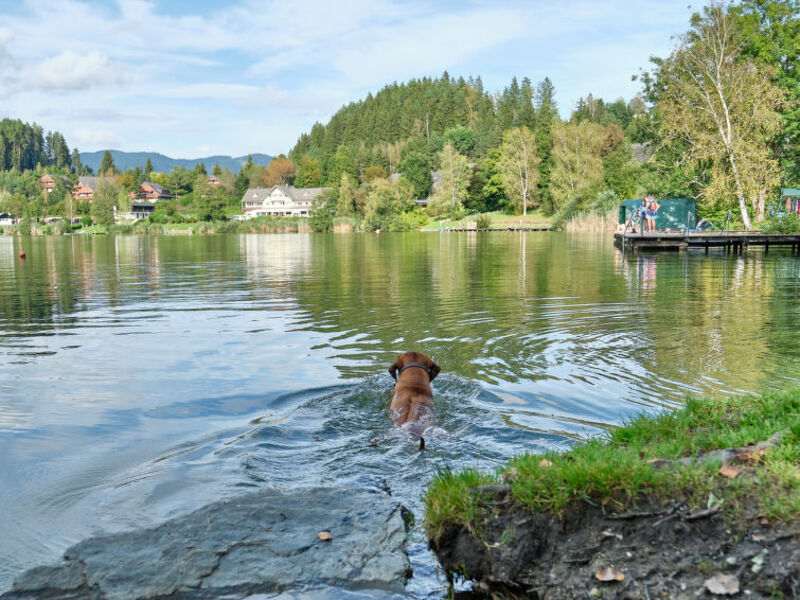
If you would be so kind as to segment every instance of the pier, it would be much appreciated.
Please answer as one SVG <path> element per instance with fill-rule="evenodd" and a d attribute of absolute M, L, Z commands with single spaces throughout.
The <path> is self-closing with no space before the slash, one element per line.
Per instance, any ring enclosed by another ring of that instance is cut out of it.
<path fill-rule="evenodd" d="M 692 248 L 703 249 L 708 252 L 710 248 L 722 248 L 728 253 L 741 253 L 753 245 L 763 247 L 766 253 L 773 246 L 790 247 L 793 253 L 800 251 L 800 234 L 765 234 L 758 231 L 714 231 L 696 232 L 654 231 L 639 233 L 614 233 L 614 240 L 615 246 L 626 251 L 657 250 L 685 251 Z"/>

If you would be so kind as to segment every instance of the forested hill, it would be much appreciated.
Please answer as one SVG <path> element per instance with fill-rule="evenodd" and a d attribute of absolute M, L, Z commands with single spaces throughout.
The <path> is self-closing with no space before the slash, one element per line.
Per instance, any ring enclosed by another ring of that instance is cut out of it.
<path fill-rule="evenodd" d="M 481 79 L 452 78 L 446 72 L 439 78 L 416 79 L 402 84 L 394 83 L 361 101 L 351 103 L 339 110 L 326 125 L 315 124 L 310 133 L 302 135 L 290 154 L 296 158 L 305 155 L 319 159 L 326 174 L 338 149 L 343 145 L 355 150 L 360 146 L 370 149 L 381 143 L 395 143 L 417 136 L 436 142 L 446 131 L 458 127 L 468 127 L 475 133 L 474 155 L 482 156 L 490 148 L 498 145 L 504 131 L 512 127 L 525 125 L 533 129 L 536 119 L 536 110 L 555 110 L 552 84 L 548 78 L 538 84 L 535 89 L 527 77 L 520 84 L 515 77 L 509 86 L 495 98 L 483 88 Z"/>
<path fill-rule="evenodd" d="M 125 152 L 117 150 L 110 150 L 116 169 L 122 171 L 139 167 L 144 169 L 149 158 L 154 170 L 160 173 L 170 173 L 176 165 L 190 170 L 194 169 L 195 165 L 203 163 L 209 172 L 216 164 L 237 173 L 247 160 L 248 156 L 234 157 L 219 155 L 193 159 L 174 159 L 155 152 Z M 81 152 L 82 163 L 90 167 L 95 173 L 98 172 L 105 151 L 96 152 Z M 271 162 L 272 157 L 264 154 L 252 154 L 254 164 L 266 166 Z"/>

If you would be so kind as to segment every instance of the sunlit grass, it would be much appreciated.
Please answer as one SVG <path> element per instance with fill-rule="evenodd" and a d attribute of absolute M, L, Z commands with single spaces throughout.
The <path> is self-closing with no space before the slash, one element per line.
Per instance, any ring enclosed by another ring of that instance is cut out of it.
<path fill-rule="evenodd" d="M 609 505 L 618 510 L 634 507 L 640 502 L 660 502 L 670 499 L 682 499 L 694 509 L 706 508 L 711 493 L 720 500 L 724 510 L 735 511 L 744 505 L 757 506 L 762 516 L 789 520 L 800 516 L 800 390 L 721 400 L 689 400 L 683 410 L 651 417 L 641 416 L 599 439 L 594 439 L 563 454 L 523 455 L 511 460 L 507 466 L 493 473 L 443 473 L 432 482 L 425 496 L 428 535 L 436 536 L 444 524 L 451 522 L 475 530 L 490 508 L 490 500 L 470 492 L 470 488 L 487 483 L 508 483 L 513 501 L 532 510 L 558 512 L 578 501 Z M 745 446 L 768 440 L 777 432 L 782 433 L 779 443 L 760 454 L 754 453 L 751 461 L 736 465 L 743 471 L 737 478 L 726 478 L 719 473 L 720 461 L 711 459 L 682 464 L 674 459 L 699 456 L 712 450 Z M 657 464 L 656 458 L 674 462 Z"/>

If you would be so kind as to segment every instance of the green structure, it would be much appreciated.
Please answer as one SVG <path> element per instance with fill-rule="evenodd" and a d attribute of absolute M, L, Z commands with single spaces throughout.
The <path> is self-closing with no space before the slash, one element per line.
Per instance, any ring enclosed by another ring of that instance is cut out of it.
<path fill-rule="evenodd" d="M 682 198 L 676 199 L 657 199 L 659 206 L 656 221 L 656 229 L 681 229 L 685 227 L 691 229 L 696 226 L 696 204 L 694 200 Z M 638 211 L 642 204 L 641 198 L 621 201 L 619 211 L 619 223 L 626 223 L 632 214 L 636 215 L 633 221 L 638 229 L 640 227 L 638 215 Z"/>

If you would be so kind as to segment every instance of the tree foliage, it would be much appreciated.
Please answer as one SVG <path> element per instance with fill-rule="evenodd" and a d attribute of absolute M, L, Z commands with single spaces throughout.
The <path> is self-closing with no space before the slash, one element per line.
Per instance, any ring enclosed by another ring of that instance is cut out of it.
<path fill-rule="evenodd" d="M 537 155 L 536 141 L 534 135 L 525 125 L 505 131 L 500 149 L 500 156 L 497 166 L 503 182 L 503 187 L 507 197 L 518 211 L 520 208 L 523 215 L 527 214 L 527 207 L 535 204 L 535 195 L 536 187 L 539 177 L 538 165 L 540 161 Z"/>
<path fill-rule="evenodd" d="M 744 42 L 735 20 L 727 7 L 713 2 L 692 18 L 691 29 L 679 38 L 678 45 L 669 57 L 658 65 L 657 76 L 658 91 L 657 102 L 662 117 L 660 130 L 666 139 L 678 139 L 685 143 L 683 159 L 690 163 L 706 163 L 710 165 L 711 178 L 703 193 L 705 200 L 711 204 L 732 193 L 738 200 L 738 205 L 745 228 L 750 228 L 748 203 L 754 207 L 757 220 L 763 220 L 765 196 L 778 180 L 778 164 L 768 144 L 780 129 L 780 116 L 777 111 L 782 101 L 781 92 L 772 81 L 773 67 L 743 55 Z"/>

